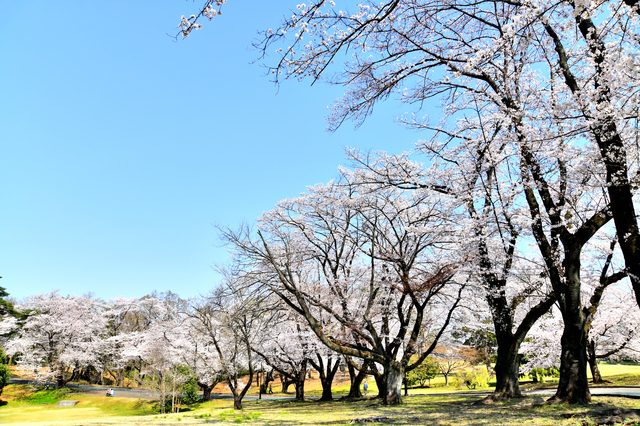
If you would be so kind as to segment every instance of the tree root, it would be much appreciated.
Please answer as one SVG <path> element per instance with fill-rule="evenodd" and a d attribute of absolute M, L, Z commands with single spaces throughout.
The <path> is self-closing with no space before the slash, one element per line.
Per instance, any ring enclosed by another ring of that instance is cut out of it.
<path fill-rule="evenodd" d="M 506 393 L 493 393 L 485 397 L 472 403 L 472 405 L 490 405 L 496 402 L 502 401 L 506 401 L 515 398 L 521 398 L 522 395 L 513 396 Z"/>
<path fill-rule="evenodd" d="M 532 406 L 543 406 L 563 404 L 570 404 L 589 405 L 589 401 L 572 401 L 567 398 L 561 398 L 556 395 L 554 395 L 545 401 L 540 403 L 535 404 Z"/>

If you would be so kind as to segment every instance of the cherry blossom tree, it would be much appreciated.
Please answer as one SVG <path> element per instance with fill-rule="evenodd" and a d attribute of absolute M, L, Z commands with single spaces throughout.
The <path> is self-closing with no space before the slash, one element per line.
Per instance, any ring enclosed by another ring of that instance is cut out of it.
<path fill-rule="evenodd" d="M 640 359 L 640 338 L 638 331 L 640 324 L 640 310 L 636 304 L 629 288 L 625 288 L 620 285 L 607 289 L 599 308 L 593 319 L 589 332 L 588 349 L 588 359 L 594 384 L 604 382 L 598 368 L 597 360 L 618 357 L 636 361 Z"/>
<path fill-rule="evenodd" d="M 261 219 L 257 240 L 247 233 L 227 232 L 226 238 L 234 244 L 240 255 L 246 257 L 253 276 L 281 298 L 289 307 L 306 319 L 311 329 L 328 348 L 341 354 L 379 363 L 384 368 L 383 401 L 388 404 L 401 402 L 401 383 L 405 371 L 414 368 L 427 357 L 446 328 L 460 300 L 464 286 L 456 285 L 454 279 L 457 263 L 461 262 L 447 232 L 449 218 L 439 208 L 437 199 L 429 205 L 420 193 L 405 194 L 394 188 L 369 188 L 365 195 L 356 193 L 353 185 L 345 177 L 344 181 L 309 188 L 309 193 L 295 200 L 285 200 Z M 328 329 L 316 312 L 332 317 L 332 324 Z M 418 354 L 415 362 L 409 363 L 414 354 Z"/>
<path fill-rule="evenodd" d="M 251 347 L 257 347 L 263 339 L 270 317 L 269 313 L 272 309 L 268 295 L 254 288 L 252 281 L 247 281 L 233 268 L 221 270 L 225 277 L 221 284 L 205 296 L 192 301 L 189 315 L 191 319 L 190 323 L 198 333 L 202 352 L 209 358 L 215 359 L 215 368 L 219 375 L 224 377 L 234 397 L 234 409 L 242 409 L 242 400 L 251 386 L 257 361 Z M 244 372 L 248 372 L 248 380 L 245 384 L 241 377 Z"/>
<path fill-rule="evenodd" d="M 499 132 L 498 137 L 483 138 L 499 148 L 508 140 L 516 143 L 515 171 L 529 209 L 530 225 L 567 324 L 563 340 L 568 349 L 556 400 L 588 402 L 584 342 L 579 331 L 585 323 L 580 296 L 580 251 L 598 228 L 613 216 L 631 281 L 640 303 L 640 240 L 633 198 L 637 169 L 637 72 L 638 12 L 636 1 L 611 3 L 549 2 L 542 1 L 438 2 L 423 0 L 390 0 L 380 3 L 363 1 L 350 12 L 332 2 L 316 0 L 300 6 L 277 28 L 264 31 L 262 43 L 256 45 L 267 57 L 277 47 L 272 73 L 276 82 L 286 78 L 323 79 L 346 86 L 347 93 L 334 105 L 329 125 L 334 129 L 348 119 L 358 124 L 370 116 L 376 103 L 395 95 L 405 104 L 426 105 L 433 97 L 442 100 L 446 108 L 466 103 L 482 111 L 482 130 Z M 606 190 L 608 201 L 592 201 L 602 210 L 577 213 L 566 196 L 582 192 L 577 181 L 570 186 L 566 166 L 574 161 L 572 172 L 595 166 L 601 169 L 589 174 L 581 170 L 580 176 L 590 179 L 587 191 Z M 408 124 L 458 137 L 459 128 L 445 128 L 420 120 Z M 501 267 L 485 264 L 484 276 L 500 278 Z M 507 395 L 519 392 L 511 386 L 507 386 Z M 505 326 L 505 340 L 514 329 Z M 502 302 L 500 298 L 495 298 L 492 309 Z M 509 357 L 499 358 L 512 365 Z M 554 256 L 563 251 L 561 261 Z"/>
<path fill-rule="evenodd" d="M 53 293 L 30 296 L 18 309 L 30 311 L 18 332 L 8 342 L 6 348 L 8 354 L 21 354 L 18 361 L 19 369 L 37 382 L 46 383 L 53 380 L 60 389 L 71 379 L 78 368 L 91 365 L 101 370 L 98 357 L 106 329 L 106 323 L 101 314 L 102 302 L 90 296 L 70 296 L 64 297 L 53 291 Z"/>
<path fill-rule="evenodd" d="M 305 324 L 301 322 L 302 318 L 297 318 L 290 313 L 283 312 L 282 318 L 271 319 L 264 338 L 260 344 L 252 347 L 253 352 L 257 354 L 282 377 L 286 378 L 294 384 L 296 392 L 295 399 L 299 401 L 304 401 L 304 389 L 305 381 L 309 367 L 309 361 L 318 348 L 315 337 Z"/>
<path fill-rule="evenodd" d="M 214 350 L 208 338 L 208 333 L 203 333 L 202 323 L 198 321 L 197 316 L 202 313 L 202 309 L 198 314 L 188 313 L 182 325 L 181 343 L 183 346 L 181 353 L 181 362 L 189 367 L 196 377 L 198 386 L 203 390 L 203 400 L 207 401 L 211 399 L 211 393 L 217 384 L 225 380 L 224 371 L 221 365 L 217 354 Z"/>

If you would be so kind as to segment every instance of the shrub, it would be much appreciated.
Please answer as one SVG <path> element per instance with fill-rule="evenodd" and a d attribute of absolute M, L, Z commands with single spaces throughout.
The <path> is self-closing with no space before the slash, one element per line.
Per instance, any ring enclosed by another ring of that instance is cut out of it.
<path fill-rule="evenodd" d="M 429 381 L 435 377 L 439 371 L 439 364 L 435 359 L 431 357 L 427 357 L 418 367 L 410 371 L 406 374 L 407 382 L 408 386 L 414 386 L 418 384 L 423 387 L 424 387 L 427 381 Z"/>
<path fill-rule="evenodd" d="M 551 367 L 549 368 L 534 368 L 530 371 L 529 375 L 534 382 L 544 382 L 544 376 L 551 377 L 559 377 L 559 369 L 555 367 Z"/>
<path fill-rule="evenodd" d="M 11 375 L 9 370 L 7 366 L 3 364 L 0 364 L 0 394 L 1 396 L 4 387 L 9 384 L 9 380 Z"/>
<path fill-rule="evenodd" d="M 8 360 L 1 347 L 0 350 L 0 395 L 1 395 L 5 386 L 9 384 L 9 380 L 11 375 L 10 371 L 6 365 Z"/>
<path fill-rule="evenodd" d="M 457 373 L 454 382 L 457 388 L 461 388 L 465 386 L 470 389 L 473 389 L 485 387 L 488 385 L 489 375 L 485 368 L 479 367 L 472 368 L 466 369 Z"/>

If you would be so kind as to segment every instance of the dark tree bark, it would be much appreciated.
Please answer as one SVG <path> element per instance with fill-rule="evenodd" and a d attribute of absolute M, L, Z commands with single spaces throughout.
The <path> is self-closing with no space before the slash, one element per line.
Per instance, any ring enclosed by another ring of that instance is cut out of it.
<path fill-rule="evenodd" d="M 200 382 L 198 382 L 198 384 L 202 390 L 203 392 L 203 401 L 209 401 L 211 398 L 211 394 L 216 384 L 207 384 Z"/>
<path fill-rule="evenodd" d="M 290 385 L 294 384 L 293 380 L 289 378 L 282 374 L 280 374 L 281 388 L 281 392 L 284 393 L 288 393 L 288 389 Z"/>
<path fill-rule="evenodd" d="M 625 146 L 617 126 L 615 117 L 610 113 L 593 117 L 589 109 L 584 109 L 585 118 L 591 121 L 589 129 L 599 148 L 602 164 L 606 169 L 606 189 L 609 195 L 611 211 L 625 262 L 638 305 L 640 306 L 640 234 L 633 199 L 633 195 Z M 601 31 L 590 17 L 577 13 L 575 17 L 577 27 L 592 55 L 594 73 L 592 79 L 593 86 L 599 90 L 599 96 L 595 101 L 598 111 L 605 111 L 613 107 L 608 73 L 606 65 L 608 50 L 600 35 Z M 561 39 L 554 30 L 547 24 L 545 28 L 555 47 L 558 57 L 558 62 L 567 86 L 576 97 L 582 97 L 582 89 L 571 69 L 570 62 Z M 637 0 L 625 0 L 626 5 L 637 7 Z M 575 8 L 575 3 L 569 3 Z M 640 14 L 640 9 L 635 10 Z"/>
<path fill-rule="evenodd" d="M 308 360 L 306 358 L 301 364 L 300 373 L 295 377 L 294 382 L 296 393 L 295 401 L 305 401 L 304 393 L 304 389 L 305 381 L 306 377 L 307 365 Z"/>
<path fill-rule="evenodd" d="M 361 389 L 361 385 L 369 371 L 369 366 L 371 362 L 366 360 L 360 368 L 356 365 L 350 357 L 344 356 L 349 373 L 350 379 L 350 388 L 349 393 L 346 398 L 362 398 L 363 396 Z"/>
<path fill-rule="evenodd" d="M 320 399 L 322 401 L 329 401 L 333 400 L 332 391 L 332 383 L 340 365 L 339 359 L 334 356 L 329 356 L 327 359 L 326 366 L 322 355 L 316 353 L 317 361 L 309 358 L 309 361 L 313 367 L 318 371 L 322 387 L 322 395 Z"/>

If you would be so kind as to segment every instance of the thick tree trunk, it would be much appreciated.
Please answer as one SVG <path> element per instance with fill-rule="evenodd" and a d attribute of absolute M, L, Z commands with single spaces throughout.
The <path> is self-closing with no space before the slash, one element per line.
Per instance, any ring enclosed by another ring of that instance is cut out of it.
<path fill-rule="evenodd" d="M 199 383 L 199 386 L 202 388 L 203 392 L 203 401 L 209 401 L 211 398 L 211 394 L 214 387 L 215 386 L 202 385 L 204 384 Z"/>
<path fill-rule="evenodd" d="M 586 319 L 582 309 L 580 282 L 580 256 L 581 246 L 577 244 L 573 246 L 565 241 L 565 257 L 563 263 L 565 275 L 563 286 L 557 284 L 553 287 L 564 287 L 563 297 L 559 304 L 563 316 L 564 328 L 561 340 L 561 350 L 560 380 L 555 396 L 549 399 L 549 403 L 562 402 L 584 404 L 589 404 L 591 397 L 588 386 L 587 371 L 587 337 L 585 331 Z"/>
<path fill-rule="evenodd" d="M 482 399 L 475 402 L 474 405 L 482 405 L 491 404 L 500 400 L 522 397 L 519 387 L 519 357 L 518 353 L 520 344 L 514 336 L 503 335 L 501 339 L 497 339 L 498 343 L 498 352 L 497 361 L 495 367 L 496 383 L 496 387 L 493 393 Z"/>
<path fill-rule="evenodd" d="M 591 396 L 588 385 L 587 370 L 586 337 L 584 331 L 584 316 L 580 310 L 566 309 L 563 315 L 565 324 L 561 342 L 562 351 L 561 356 L 560 379 L 557 391 L 554 397 L 552 397 L 548 402 L 564 402 L 580 404 L 587 404 L 591 401 Z"/>
<path fill-rule="evenodd" d="M 307 365 L 307 360 L 305 359 L 301 364 L 299 373 L 296 377 L 295 384 L 296 394 L 295 401 L 304 401 L 304 388 L 306 375 Z"/>
<path fill-rule="evenodd" d="M 404 366 L 397 362 L 393 362 L 388 365 L 385 365 L 386 389 L 383 398 L 383 403 L 386 405 L 402 404 L 402 386 L 404 375 Z"/>
<path fill-rule="evenodd" d="M 237 410 L 242 410 L 242 399 L 239 395 L 235 394 L 234 395 L 234 409 Z"/>
<path fill-rule="evenodd" d="M 496 381 L 495 395 L 501 398 L 507 398 L 522 397 L 519 385 L 519 358 L 518 353 L 520 345 L 513 339 L 510 341 L 503 339 L 498 342 L 498 355 L 495 367 Z"/>
<path fill-rule="evenodd" d="M 445 379 L 445 386 L 449 386 L 449 373 L 443 373 L 443 375 Z"/>
<path fill-rule="evenodd" d="M 588 342 L 587 351 L 588 351 L 587 355 L 588 361 L 592 376 L 594 384 L 599 384 L 604 382 L 598 368 L 596 355 L 595 350 L 595 342 L 592 340 Z"/>
<path fill-rule="evenodd" d="M 58 368 L 56 376 L 55 375 L 56 385 L 57 389 L 60 389 L 64 388 L 68 381 L 66 370 L 66 369 L 62 368 Z"/>
<path fill-rule="evenodd" d="M 304 401 L 304 389 L 305 377 L 303 374 L 303 376 L 297 379 L 294 384 L 295 386 L 295 400 L 298 401 Z"/>
<path fill-rule="evenodd" d="M 329 401 L 333 400 L 332 391 L 332 384 L 336 373 L 338 369 L 337 362 L 332 370 L 330 364 L 327 365 L 327 373 L 320 374 L 320 378 L 322 387 L 322 395 L 320 399 L 322 401 Z"/>

